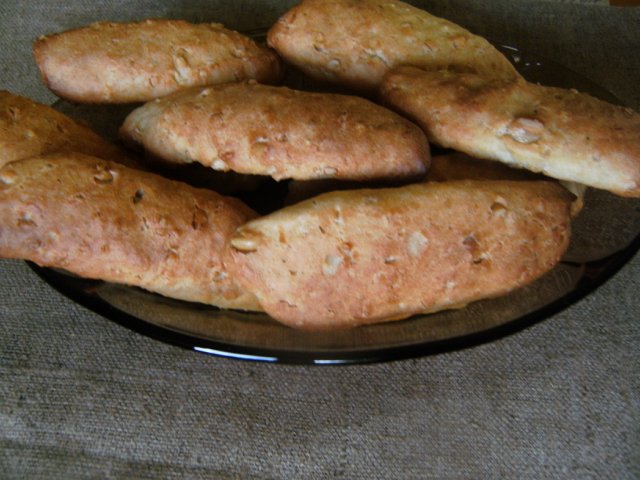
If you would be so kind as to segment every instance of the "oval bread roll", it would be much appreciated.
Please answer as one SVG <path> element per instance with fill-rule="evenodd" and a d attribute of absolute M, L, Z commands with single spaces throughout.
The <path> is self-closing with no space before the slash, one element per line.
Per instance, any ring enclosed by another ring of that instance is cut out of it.
<path fill-rule="evenodd" d="M 313 78 L 349 86 L 358 90 L 373 91 L 379 84 L 386 71 L 398 65 L 409 64 L 432 69 L 448 68 L 456 71 L 477 72 L 491 78 L 512 79 L 519 75 L 506 58 L 483 38 L 472 34 L 456 24 L 434 16 L 425 11 L 396 0 L 303 0 L 300 4 L 283 15 L 268 33 L 268 44 L 277 50 L 282 57 Z"/>
<path fill-rule="evenodd" d="M 78 154 L 56 154 L 13 162 L 0 169 L 0 257 L 28 259 L 40 265 L 62 268 L 81 276 L 137 286 L 173 298 L 210 304 L 225 308 L 258 309 L 255 298 L 238 287 L 229 275 L 221 257 L 235 228 L 256 215 L 238 200 L 220 196 L 212 191 L 195 189 L 187 185 L 96 158 Z"/>
<path fill-rule="evenodd" d="M 101 158 L 115 161 L 134 167 L 139 164 L 124 151 L 101 137 L 86 126 L 78 123 L 49 106 L 33 101 L 27 98 L 4 91 L 0 91 L 0 168 L 10 162 L 29 157 L 64 151 L 74 151 Z"/>
<path fill-rule="evenodd" d="M 459 181 L 453 182 L 418 184 L 390 189 L 331 192 L 249 222 L 238 229 L 232 240 L 230 269 L 240 285 L 255 295 L 267 314 L 288 325 L 306 329 L 331 329 L 405 318 L 415 314 L 461 307 L 475 300 L 500 295 L 531 282 L 556 265 L 569 243 L 571 194 L 552 182 Z"/>
<path fill-rule="evenodd" d="M 281 77 L 281 62 L 274 52 L 257 44 L 252 40 L 219 24 L 194 24 L 180 20 L 155 19 L 132 23 L 99 22 L 89 26 L 39 38 L 33 45 L 34 56 L 46 85 L 59 96 L 81 103 L 126 103 L 147 101 L 190 86 L 212 84 L 251 79 L 266 83 L 276 83 Z"/>
<path fill-rule="evenodd" d="M 557 178 L 611 191 L 622 196 L 640 196 L 640 115 L 631 109 L 613 105 L 576 91 L 538 85 L 519 79 L 508 83 L 489 81 L 475 74 L 456 74 L 444 71 L 432 72 L 410 67 L 399 67 L 387 75 L 381 87 L 381 97 L 389 105 L 416 121 L 434 143 L 461 151 L 476 157 L 495 160 Z"/>
<path fill-rule="evenodd" d="M 147 152 L 166 161 L 182 163 L 198 162 L 217 170 L 229 170 L 246 174 L 269 175 L 279 180 L 287 178 L 302 179 L 330 178 L 360 180 L 417 177 L 426 171 L 430 155 L 426 137 L 418 127 L 390 110 L 358 97 L 333 94 L 305 92 L 253 83 L 240 83 L 193 89 L 150 102 L 135 110 L 127 117 L 121 129 L 121 135 L 126 142 L 143 145 Z"/>

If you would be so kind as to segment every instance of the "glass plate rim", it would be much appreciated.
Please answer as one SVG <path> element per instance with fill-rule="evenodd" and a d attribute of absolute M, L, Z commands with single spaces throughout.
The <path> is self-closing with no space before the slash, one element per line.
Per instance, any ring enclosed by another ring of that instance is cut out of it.
<path fill-rule="evenodd" d="M 30 261 L 25 262 L 39 277 L 61 294 L 105 318 L 141 335 L 169 344 L 202 353 L 225 358 L 272 363 L 324 365 L 346 365 L 385 362 L 427 356 L 470 348 L 495 341 L 526 329 L 568 308 L 595 291 L 610 279 L 640 251 L 640 233 L 627 247 L 605 258 L 585 263 L 585 271 L 574 288 L 565 295 L 529 313 L 492 328 L 448 339 L 394 347 L 378 347 L 360 350 L 352 349 L 336 352 L 330 355 L 325 352 L 315 351 L 295 352 L 287 350 L 256 347 L 248 347 L 209 340 L 171 330 L 151 323 L 118 309 L 106 301 L 74 287 L 67 276 L 47 267 L 41 267 Z M 85 282 L 102 282 L 92 280 L 80 279 Z"/>

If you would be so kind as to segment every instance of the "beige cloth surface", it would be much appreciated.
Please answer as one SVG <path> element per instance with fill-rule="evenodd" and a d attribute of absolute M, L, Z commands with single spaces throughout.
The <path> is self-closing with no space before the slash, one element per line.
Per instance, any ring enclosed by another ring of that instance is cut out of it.
<path fill-rule="evenodd" d="M 45 284 L 23 262 L 3 260 L 0 264 L 0 478 L 290 478 L 636 478 L 640 477 L 640 257 L 636 256 L 617 275 L 588 297 L 558 314 L 519 333 L 471 349 L 415 359 L 380 364 L 331 368 L 261 364 L 227 360 L 183 350 L 136 334 L 74 303 Z M 640 109 L 640 10 L 608 7 L 601 2 L 435 0 L 420 5 L 497 41 L 509 43 L 554 60 L 602 85 L 634 109 Z M 15 0 L 0 2 L 0 87 L 48 103 L 56 98 L 42 86 L 30 54 L 30 42 L 37 36 L 105 19 L 130 20 L 151 17 L 173 17 L 222 22 L 241 31 L 269 25 L 292 3 L 251 0 L 232 2 L 164 0 L 131 2 L 112 0 L 103 2 Z"/>

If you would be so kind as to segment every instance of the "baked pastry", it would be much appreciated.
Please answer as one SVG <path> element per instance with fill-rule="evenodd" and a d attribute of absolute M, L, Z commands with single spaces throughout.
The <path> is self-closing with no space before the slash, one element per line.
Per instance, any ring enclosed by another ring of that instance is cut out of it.
<path fill-rule="evenodd" d="M 548 180 L 548 177 L 520 168 L 513 168 L 503 163 L 475 158 L 459 152 L 434 156 L 429 171 L 422 181 L 436 181 L 441 182 L 455 180 L 506 180 L 521 181 Z M 575 197 L 571 205 L 571 217 L 576 217 L 584 207 L 584 199 L 587 187 L 580 183 L 565 181 L 559 181 L 561 185 Z"/>
<path fill-rule="evenodd" d="M 89 26 L 41 37 L 33 43 L 34 56 L 46 85 L 59 96 L 81 103 L 126 103 L 147 101 L 190 86 L 212 84 L 251 79 L 266 83 L 275 83 L 281 78 L 281 63 L 275 52 L 259 45 L 249 38 L 216 24 L 194 24 L 180 20 L 155 19 L 132 23 L 97 22 Z"/>
<path fill-rule="evenodd" d="M 303 0 L 300 4 L 285 13 L 268 32 L 268 42 L 287 62 L 291 63 L 313 78 L 344 85 L 363 91 L 374 91 L 388 70 L 399 65 L 408 64 L 431 69 L 445 68 L 460 72 L 477 72 L 490 78 L 513 79 L 519 75 L 507 59 L 486 40 L 447 20 L 433 16 L 427 12 L 397 0 Z"/>
<path fill-rule="evenodd" d="M 545 180 L 546 178 L 542 175 L 534 173 L 524 169 L 514 168 L 499 162 L 475 158 L 459 152 L 443 154 L 433 156 L 430 168 L 422 181 L 435 181 L 439 182 L 457 180 L 507 180 L 520 181 Z"/>
<path fill-rule="evenodd" d="M 74 151 L 134 166 L 139 165 L 128 153 L 101 137 L 86 126 L 75 121 L 51 107 L 11 93 L 6 91 L 0 91 L 0 167 L 10 162 L 24 158 L 63 151 Z"/>
<path fill-rule="evenodd" d="M 367 188 L 386 188 L 399 186 L 414 182 L 386 182 L 383 180 L 377 182 L 347 181 L 332 179 L 319 179 L 317 180 L 292 180 L 287 183 L 287 192 L 282 204 L 288 206 L 327 192 L 343 190 L 351 190 Z M 422 181 L 426 177 L 422 177 L 418 180 Z"/>
<path fill-rule="evenodd" d="M 230 170 L 244 174 L 269 175 L 278 180 L 289 178 L 300 179 L 330 178 L 360 180 L 417 177 L 425 173 L 429 160 L 429 150 L 426 138 L 417 126 L 391 111 L 362 98 L 344 95 L 306 92 L 248 82 L 197 88 L 171 95 L 143 105 L 128 116 L 121 129 L 121 137 L 128 143 L 141 144 L 151 156 L 178 163 L 198 162 L 217 170 Z"/>
<path fill-rule="evenodd" d="M 173 298 L 210 304 L 225 308 L 258 309 L 255 298 L 240 288 L 229 275 L 222 257 L 232 233 L 255 214 L 238 200 L 223 197 L 212 191 L 198 189 L 148 173 L 128 168 L 115 163 L 75 153 L 63 153 L 12 162 L 0 169 L 0 257 L 28 259 L 40 265 L 62 268 L 80 276 L 137 286 Z"/>
<path fill-rule="evenodd" d="M 532 281 L 556 265 L 569 243 L 571 194 L 555 183 L 543 181 L 455 181 L 438 183 L 425 183 L 390 189 L 331 192 L 251 221 L 239 228 L 231 240 L 229 268 L 241 286 L 255 295 L 263 309 L 274 318 L 290 326 L 308 329 L 333 329 L 405 318 L 416 314 L 461 307 L 475 300 L 501 295 Z"/>
<path fill-rule="evenodd" d="M 474 74 L 460 74 L 444 71 L 428 71 L 406 66 L 392 70 L 384 79 L 379 92 L 383 101 L 419 124 L 432 142 L 481 158 L 495 160 L 560 179 L 571 181 L 606 190 L 625 196 L 640 196 L 640 115 L 631 109 L 613 105 L 576 91 L 544 86 L 527 82 L 521 78 L 508 82 L 493 81 Z"/>
<path fill-rule="evenodd" d="M 425 182 L 443 182 L 455 180 L 507 180 L 520 181 L 549 180 L 549 178 L 524 169 L 514 168 L 502 163 L 490 160 L 483 160 L 458 152 L 432 155 L 430 168 L 427 173 L 420 181 Z M 399 184 L 394 185 L 387 182 L 349 182 L 330 179 L 302 181 L 292 181 L 287 184 L 288 191 L 284 201 L 284 205 L 290 205 L 327 192 L 339 190 L 349 190 L 365 188 L 399 187 Z M 572 217 L 577 216 L 584 206 L 584 198 L 587 186 L 573 182 L 559 181 L 561 185 L 574 195 L 575 199 L 572 203 Z"/>

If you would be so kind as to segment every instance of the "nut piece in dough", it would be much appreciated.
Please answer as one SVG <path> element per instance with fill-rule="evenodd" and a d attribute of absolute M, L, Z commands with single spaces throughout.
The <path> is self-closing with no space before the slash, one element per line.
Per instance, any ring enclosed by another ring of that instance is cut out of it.
<path fill-rule="evenodd" d="M 153 19 L 132 23 L 97 22 L 89 26 L 41 37 L 33 43 L 34 56 L 46 85 L 59 96 L 81 103 L 127 103 L 147 101 L 191 86 L 212 84 L 253 79 L 265 83 L 275 83 L 281 78 L 281 63 L 275 52 L 234 31 L 225 28 L 219 24 L 194 24 L 180 20 Z"/>

